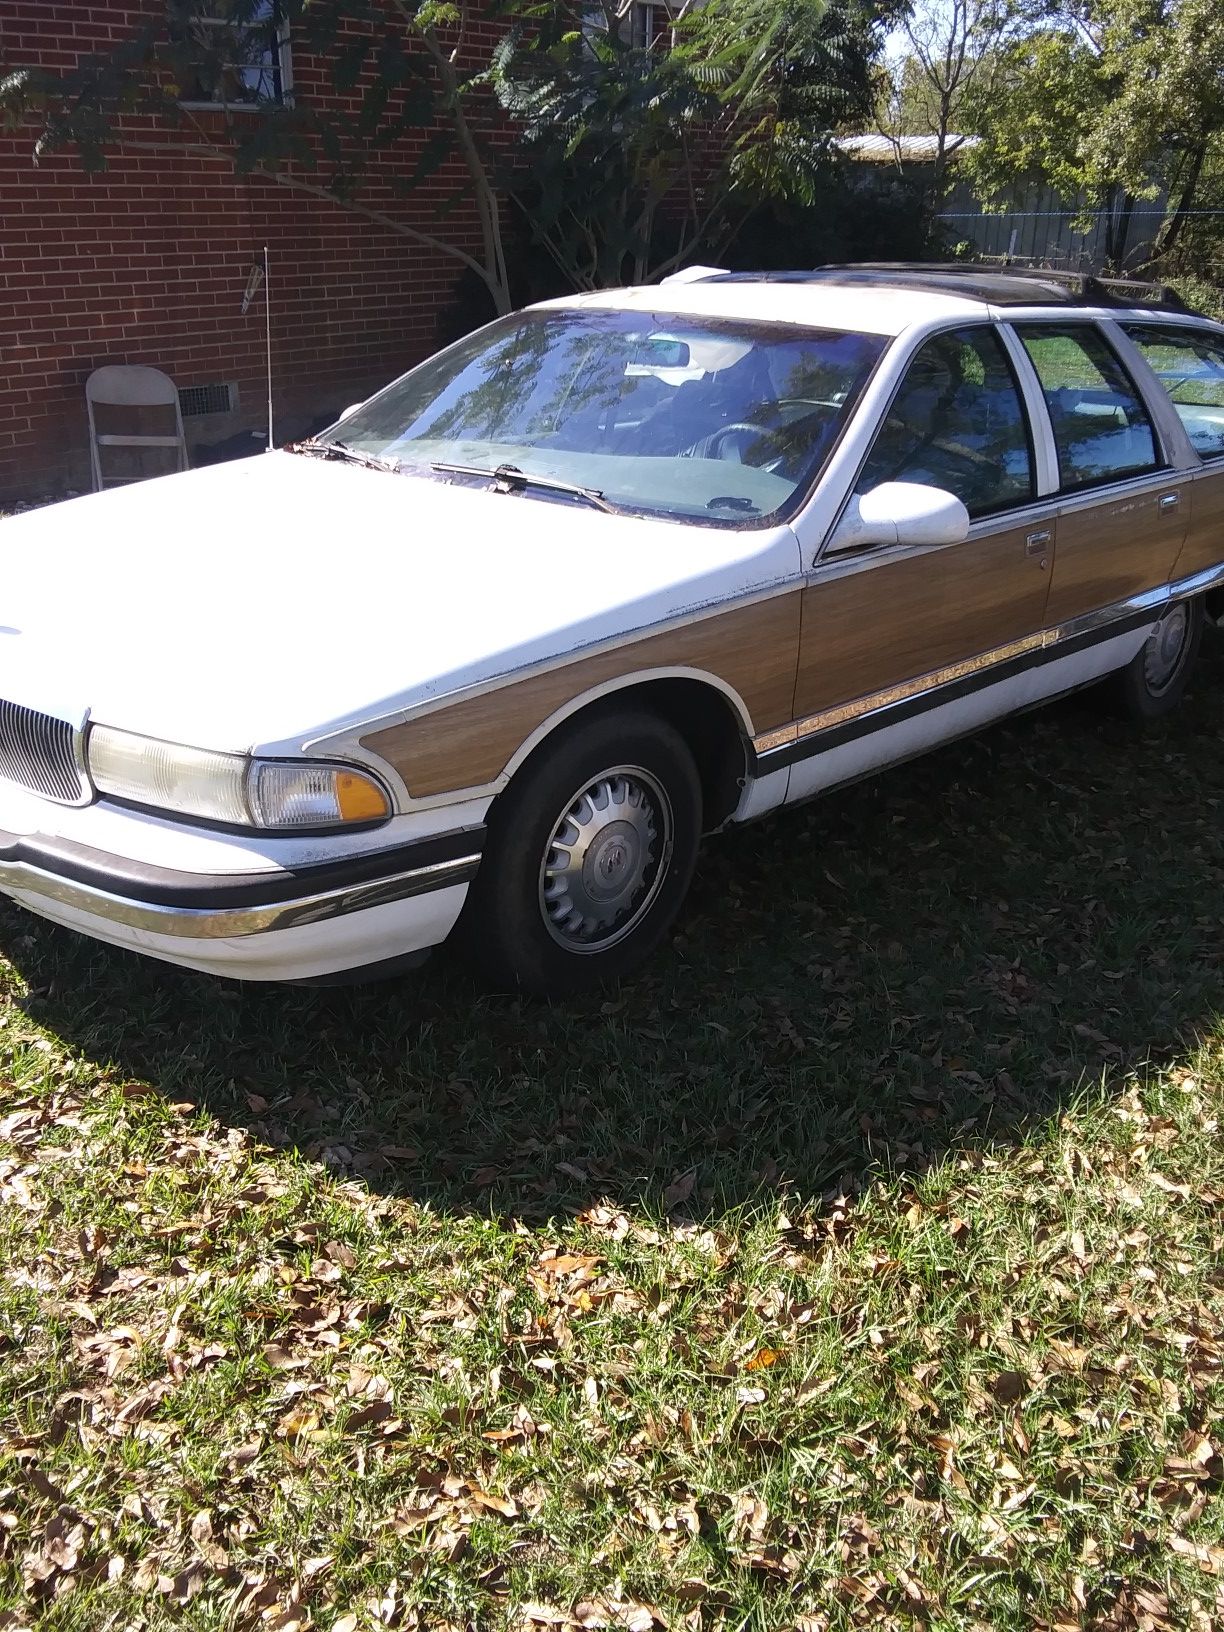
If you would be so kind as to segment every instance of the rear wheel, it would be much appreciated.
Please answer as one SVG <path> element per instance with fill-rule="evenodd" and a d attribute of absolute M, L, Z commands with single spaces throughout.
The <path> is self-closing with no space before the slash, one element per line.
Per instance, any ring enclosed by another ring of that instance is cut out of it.
<path fill-rule="evenodd" d="M 693 757 L 680 734 L 666 722 L 647 712 L 625 712 L 578 719 L 529 760 L 494 806 L 484 859 L 465 906 L 460 933 L 471 959 L 494 984 L 542 995 L 561 995 L 620 977 L 641 963 L 660 943 L 676 917 L 692 876 L 701 830 L 701 785 Z"/>
<path fill-rule="evenodd" d="M 1158 718 L 1172 711 L 1183 698 L 1197 654 L 1202 636 L 1203 610 L 1201 598 L 1176 602 L 1168 607 L 1134 659 L 1111 679 L 1114 699 L 1130 717 L 1142 720 Z"/>

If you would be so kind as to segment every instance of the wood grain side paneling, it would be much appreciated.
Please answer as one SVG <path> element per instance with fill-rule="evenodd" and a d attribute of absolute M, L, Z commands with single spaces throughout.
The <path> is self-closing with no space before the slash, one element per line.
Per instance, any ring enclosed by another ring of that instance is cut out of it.
<path fill-rule="evenodd" d="M 1041 630 L 1054 552 L 1054 521 L 1042 520 L 936 550 L 880 562 L 859 572 L 813 584 L 804 591 L 800 669 L 796 692 L 796 714 L 801 718 L 941 668 Z M 1035 530 L 1051 532 L 1050 553 L 1040 558 L 1026 554 L 1026 537 Z"/>
<path fill-rule="evenodd" d="M 1185 577 L 1224 562 L 1224 465 L 1216 464 L 1187 484 L 1190 506 L 1190 527 L 1173 571 L 1174 578 Z"/>
<path fill-rule="evenodd" d="M 644 670 L 680 667 L 704 670 L 720 678 L 742 697 L 750 715 L 749 729 L 760 731 L 791 720 L 798 648 L 801 590 L 700 619 L 676 629 L 640 639 L 521 679 L 511 678 L 494 689 L 363 737 L 362 745 L 394 766 L 415 798 L 486 785 L 496 779 L 525 740 L 557 711 L 592 689 Z"/>
<path fill-rule="evenodd" d="M 1169 473 L 1168 484 L 1125 496 L 1112 496 L 1099 503 L 1064 512 L 1058 518 L 1057 544 L 1047 621 L 1053 624 L 1112 605 L 1167 582 L 1189 525 L 1192 484 L 1183 473 Z M 1177 492 L 1181 499 L 1175 510 L 1161 511 L 1160 496 Z"/>

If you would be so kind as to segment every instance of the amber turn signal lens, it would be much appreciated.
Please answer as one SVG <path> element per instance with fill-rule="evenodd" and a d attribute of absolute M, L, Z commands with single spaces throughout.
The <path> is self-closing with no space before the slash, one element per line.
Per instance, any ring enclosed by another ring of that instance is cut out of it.
<path fill-rule="evenodd" d="M 380 820 L 391 814 L 386 794 L 374 781 L 356 772 L 344 770 L 336 774 L 336 794 L 339 811 L 343 821 L 350 822 Z"/>

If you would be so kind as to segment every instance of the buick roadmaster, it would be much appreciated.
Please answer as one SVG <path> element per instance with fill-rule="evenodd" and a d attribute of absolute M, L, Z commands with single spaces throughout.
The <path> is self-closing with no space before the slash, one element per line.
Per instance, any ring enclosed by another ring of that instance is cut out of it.
<path fill-rule="evenodd" d="M 1187 312 L 1159 290 L 1044 274 L 894 265 L 752 275 L 696 268 L 660 284 L 554 300 L 499 320 L 413 369 L 316 438 L 266 455 L 112 490 L 9 519 L 0 533 L 0 892 L 58 924 L 162 960 L 240 979 L 314 981 L 401 968 L 455 934 L 495 982 L 555 994 L 625 973 L 657 948 L 681 910 L 702 834 L 801 801 L 1070 690 L 1101 681 L 1140 720 L 1176 705 L 1224 585 L 1224 327 Z"/>

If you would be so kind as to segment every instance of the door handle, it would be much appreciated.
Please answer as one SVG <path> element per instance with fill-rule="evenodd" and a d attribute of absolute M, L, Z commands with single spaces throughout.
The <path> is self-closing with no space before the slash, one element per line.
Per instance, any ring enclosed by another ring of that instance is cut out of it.
<path fill-rule="evenodd" d="M 1159 510 L 1162 512 L 1171 512 L 1179 506 L 1180 500 L 1180 494 L 1177 492 L 1170 492 L 1160 496 L 1159 503 Z"/>
<path fill-rule="evenodd" d="M 1041 556 L 1046 554 L 1051 538 L 1051 532 L 1047 528 L 1029 533 L 1026 537 L 1025 544 L 1026 554 L 1030 556 Z"/>

